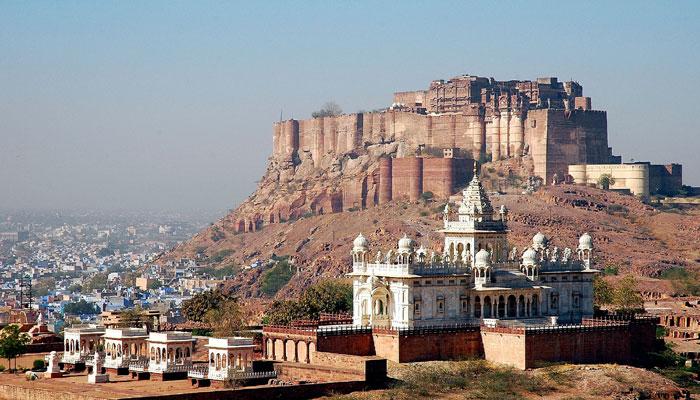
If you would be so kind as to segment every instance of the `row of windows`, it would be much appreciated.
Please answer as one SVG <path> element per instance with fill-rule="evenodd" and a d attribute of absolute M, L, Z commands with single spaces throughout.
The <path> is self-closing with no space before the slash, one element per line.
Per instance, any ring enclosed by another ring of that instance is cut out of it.
<path fill-rule="evenodd" d="M 413 282 L 414 286 L 428 286 L 433 285 L 433 281 L 436 286 L 440 286 L 445 285 L 445 280 L 435 280 L 437 281 L 430 280 L 426 280 L 422 282 L 418 280 Z M 578 275 L 572 275 L 572 281 L 578 281 L 582 278 Z M 447 281 L 447 285 L 454 285 L 456 282 L 456 280 L 451 279 Z M 460 279 L 458 284 L 463 285 L 467 284 L 467 279 Z M 554 282 L 558 281 L 558 278 L 555 276 L 550 276 L 549 281 Z M 568 281 L 568 276 L 561 276 L 561 281 Z M 541 276 L 541 280 L 544 282 L 548 281 L 547 276 Z"/>
<path fill-rule="evenodd" d="M 438 296 L 436 300 L 436 305 L 437 315 L 440 316 L 444 315 L 445 307 L 445 301 L 443 296 Z M 554 310 L 558 309 L 559 301 L 559 293 L 551 293 L 549 301 L 550 308 Z M 460 313 L 469 313 L 469 299 L 465 297 L 461 297 L 460 302 Z M 580 308 L 580 293 L 574 292 L 572 295 L 572 308 L 576 309 Z M 422 301 L 418 300 L 414 302 L 414 315 L 418 318 L 421 314 L 421 307 Z"/>
<path fill-rule="evenodd" d="M 414 286 L 429 286 L 433 284 L 433 280 L 426 280 L 422 283 L 418 280 L 417 280 L 413 282 Z M 435 283 L 436 286 L 443 286 L 445 285 L 445 281 L 443 280 L 436 280 Z M 447 281 L 447 285 L 452 285 L 456 284 L 456 280 L 451 279 Z M 458 284 L 464 285 L 467 283 L 467 279 L 460 279 Z"/>

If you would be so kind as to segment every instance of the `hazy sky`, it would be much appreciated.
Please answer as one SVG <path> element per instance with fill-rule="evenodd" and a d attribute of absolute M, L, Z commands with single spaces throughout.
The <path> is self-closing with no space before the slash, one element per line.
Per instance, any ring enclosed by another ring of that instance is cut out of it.
<path fill-rule="evenodd" d="M 388 106 L 394 91 L 426 88 L 430 80 L 469 73 L 505 80 L 552 76 L 580 81 L 596 109 L 608 110 L 609 143 L 626 159 L 683 163 L 685 184 L 700 185 L 700 2 L 583 1 L 450 3 L 428 2 L 206 2 L 66 1 L 26 2 L 0 1 L 0 207 L 39 207 L 224 210 L 235 206 L 253 190 L 271 151 L 271 124 L 281 116 L 304 118 L 325 101 L 333 98 L 347 112 Z"/>

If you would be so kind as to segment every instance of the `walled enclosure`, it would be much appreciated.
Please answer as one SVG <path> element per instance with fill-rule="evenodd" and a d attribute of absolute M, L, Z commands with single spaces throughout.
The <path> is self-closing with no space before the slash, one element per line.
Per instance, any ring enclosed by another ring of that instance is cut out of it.
<path fill-rule="evenodd" d="M 271 330 L 266 327 L 263 333 L 266 348 L 271 350 L 270 339 L 277 343 L 275 355 L 269 350 L 263 355 L 269 359 L 280 360 L 280 353 L 284 348 L 280 341 L 304 341 L 317 343 L 318 350 L 313 346 L 309 359 L 295 358 L 302 364 L 326 364 L 333 359 L 336 364 L 348 370 L 365 371 L 365 364 L 370 356 L 377 356 L 399 363 L 438 360 L 456 360 L 470 358 L 480 358 L 522 369 L 537 367 L 550 362 L 591 363 L 608 362 L 626 364 L 636 362 L 655 347 L 657 318 L 646 318 L 620 321 L 585 319 L 579 325 L 537 326 L 525 328 L 469 326 L 439 327 L 395 330 L 389 329 L 369 329 L 359 330 L 347 329 L 347 334 L 337 333 L 331 336 L 320 334 L 315 330 L 307 330 L 303 340 L 300 329 L 290 328 L 286 334 L 284 328 L 276 327 Z"/>

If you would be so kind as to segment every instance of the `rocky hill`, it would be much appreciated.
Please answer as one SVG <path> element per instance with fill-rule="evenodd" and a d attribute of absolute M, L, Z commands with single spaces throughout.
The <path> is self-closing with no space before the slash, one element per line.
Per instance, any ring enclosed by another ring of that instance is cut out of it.
<path fill-rule="evenodd" d="M 493 206 L 505 205 L 509 210 L 510 243 L 521 250 L 531 243 L 532 236 L 539 231 L 547 235 L 558 248 L 575 247 L 578 237 L 585 231 L 593 236 L 596 247 L 595 259 L 597 267 L 615 266 L 622 272 L 630 271 L 641 276 L 653 278 L 666 269 L 674 267 L 700 268 L 700 209 L 675 209 L 661 210 L 642 203 L 634 197 L 577 185 L 544 186 L 532 194 L 491 194 Z M 320 215 L 308 215 L 286 222 L 267 225 L 254 232 L 235 233 L 230 222 L 237 217 L 235 211 L 164 256 L 161 262 L 187 257 L 194 258 L 199 253 L 216 260 L 215 265 L 247 265 L 257 260 L 267 260 L 273 255 L 292 255 L 296 270 L 289 283 L 277 293 L 278 298 L 295 295 L 311 284 L 323 278 L 343 276 L 351 267 L 350 251 L 353 239 L 361 232 L 369 239 L 371 250 L 384 252 L 396 246 L 396 242 L 404 232 L 427 247 L 440 251 L 443 236 L 435 231 L 441 227 L 444 201 L 422 200 L 416 202 L 400 201 L 362 210 Z M 260 277 L 265 267 L 241 271 L 226 284 L 244 298 L 265 298 L 260 289 Z M 671 294 L 674 289 L 664 281 L 644 279 L 641 288 L 650 295 Z M 249 206 L 262 197 L 260 190 L 243 206 Z M 486 165 L 483 173 L 493 170 L 496 177 L 499 172 Z M 311 180 L 309 186 L 321 183 Z"/>

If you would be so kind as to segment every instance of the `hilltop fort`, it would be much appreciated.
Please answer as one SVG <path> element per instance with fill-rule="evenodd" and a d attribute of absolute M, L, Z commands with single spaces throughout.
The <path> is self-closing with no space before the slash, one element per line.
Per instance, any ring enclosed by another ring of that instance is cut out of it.
<path fill-rule="evenodd" d="M 658 192 L 673 192 L 681 187 L 681 165 L 654 166 L 647 163 L 621 164 L 621 157 L 613 155 L 608 143 L 607 112 L 593 109 L 591 98 L 583 95 L 583 86 L 574 81 L 561 82 L 555 77 L 541 78 L 531 81 L 504 81 L 462 74 L 449 80 L 435 80 L 424 90 L 396 92 L 390 107 L 379 111 L 325 116 L 302 120 L 292 119 L 273 123 L 273 148 L 267 171 L 256 192 L 238 210 L 230 222 L 236 232 L 254 231 L 266 224 L 281 222 L 305 216 L 367 208 L 402 199 L 414 201 L 423 196 L 447 198 L 469 182 L 473 163 L 509 163 L 505 173 L 522 181 L 535 178 L 546 184 L 571 183 L 592 184 L 604 173 L 614 176 L 617 182 L 612 188 L 627 190 L 642 197 Z"/>

